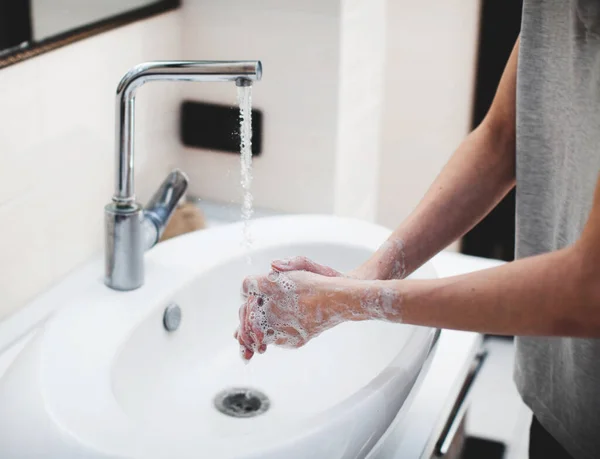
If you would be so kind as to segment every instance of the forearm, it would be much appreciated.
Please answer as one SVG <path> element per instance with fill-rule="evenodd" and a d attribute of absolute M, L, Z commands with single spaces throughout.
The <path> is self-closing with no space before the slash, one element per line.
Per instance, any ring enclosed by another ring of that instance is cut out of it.
<path fill-rule="evenodd" d="M 434 255 L 470 230 L 490 212 L 515 184 L 515 127 L 516 75 L 518 48 L 518 39 L 507 64 L 491 108 L 485 119 L 462 143 L 438 176 L 414 211 L 372 258 L 357 270 L 357 277 L 365 279 L 384 279 L 403 278 L 415 270 Z"/>
<path fill-rule="evenodd" d="M 514 185 L 514 138 L 510 135 L 504 135 L 483 124 L 469 135 L 444 168 L 415 210 L 398 229 L 394 231 L 388 240 L 362 268 L 368 274 L 363 277 L 375 279 L 401 279 L 417 269 L 434 255 L 467 232 L 495 207 Z"/>
<path fill-rule="evenodd" d="M 586 268 L 585 255 L 582 251 L 572 247 L 555 252 L 512 262 L 498 267 L 464 275 L 432 280 L 409 280 L 377 281 L 367 284 L 357 281 L 349 291 L 348 304 L 352 311 L 365 311 L 365 304 L 360 302 L 360 298 L 371 297 L 371 303 L 367 313 L 358 319 L 381 319 L 422 326 L 466 330 L 492 334 L 588 337 L 600 337 L 600 290 L 595 285 L 596 281 Z"/>

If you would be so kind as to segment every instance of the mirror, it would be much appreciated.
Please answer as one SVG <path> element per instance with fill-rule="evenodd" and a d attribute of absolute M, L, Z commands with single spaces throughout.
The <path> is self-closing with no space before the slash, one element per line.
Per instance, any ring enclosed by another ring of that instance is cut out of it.
<path fill-rule="evenodd" d="M 179 6 L 181 0 L 0 0 L 0 68 L 33 56 L 93 35 Z"/>

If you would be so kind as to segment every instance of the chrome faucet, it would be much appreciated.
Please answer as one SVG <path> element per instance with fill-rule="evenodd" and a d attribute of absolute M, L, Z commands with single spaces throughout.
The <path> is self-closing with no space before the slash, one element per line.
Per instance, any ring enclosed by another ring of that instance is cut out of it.
<path fill-rule="evenodd" d="M 233 81 L 239 86 L 247 86 L 261 79 L 262 73 L 261 61 L 156 61 L 139 64 L 128 71 L 118 85 L 116 95 L 116 184 L 112 202 L 105 207 L 105 284 L 110 288 L 127 291 L 140 287 L 144 281 L 144 252 L 156 244 L 160 238 L 172 214 L 187 188 L 188 180 L 184 173 L 177 169 L 171 172 L 144 208 L 136 201 L 134 187 L 134 102 L 136 90 L 147 81 L 168 80 L 209 82 Z"/>

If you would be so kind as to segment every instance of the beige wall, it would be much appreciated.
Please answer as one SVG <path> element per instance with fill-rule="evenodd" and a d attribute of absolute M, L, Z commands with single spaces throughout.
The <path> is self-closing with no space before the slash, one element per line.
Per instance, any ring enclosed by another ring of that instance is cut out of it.
<path fill-rule="evenodd" d="M 112 194 L 114 171 L 114 91 L 123 72 L 139 62 L 156 59 L 262 59 L 264 66 L 264 80 L 254 86 L 254 104 L 265 112 L 264 154 L 255 161 L 253 190 L 256 205 L 292 212 L 319 212 L 353 216 L 396 226 L 416 204 L 469 127 L 476 45 L 478 2 L 453 0 L 424 2 L 385 0 L 308 0 L 293 2 L 274 0 L 185 0 L 182 9 L 123 27 L 0 70 L 0 320 L 94 255 L 100 255 L 103 247 L 103 208 Z M 181 97 L 236 104 L 236 90 L 232 84 L 152 83 L 140 89 L 137 98 L 137 192 L 143 202 L 172 165 L 182 167 L 191 178 L 190 192 L 203 198 L 240 202 L 239 156 L 180 147 L 177 126 Z"/>
<path fill-rule="evenodd" d="M 337 215 L 374 221 L 376 217 L 378 197 L 378 186 L 381 145 L 381 127 L 384 104 L 384 79 L 386 68 L 386 0 L 343 0 L 340 18 L 341 24 L 341 60 L 339 72 L 339 101 L 337 117 L 337 142 L 335 154 L 335 187 L 334 192 L 335 206 L 334 211 Z"/>
<path fill-rule="evenodd" d="M 103 206 L 111 200 L 114 174 L 114 94 L 118 81 L 131 66 L 148 59 L 172 58 L 180 52 L 179 12 L 171 12 L 120 28 L 0 70 L 0 318 L 4 317 L 50 286 L 75 267 L 101 252 L 103 245 Z M 137 147 L 138 187 L 142 199 L 176 161 L 177 143 L 175 138 L 178 103 L 177 86 L 161 87 L 158 83 L 154 88 L 149 85 L 141 89 L 138 96 L 139 109 Z"/>
<path fill-rule="evenodd" d="M 385 88 L 385 104 L 382 127 L 377 222 L 394 228 L 412 211 L 452 153 L 470 129 L 476 63 L 479 5 L 478 0 L 433 0 L 425 2 L 388 1 L 387 42 Z"/>
<path fill-rule="evenodd" d="M 340 56 L 340 6 L 337 0 L 312 0 L 294 1 L 262 0 L 187 0 L 183 5 L 184 57 L 191 59 L 260 59 L 264 67 L 263 79 L 253 87 L 253 106 L 264 111 L 264 153 L 254 161 L 254 179 L 252 187 L 256 205 L 295 212 L 332 212 L 338 94 L 338 72 Z M 183 165 L 191 180 L 190 193 L 206 198 L 240 202 L 239 156 L 195 149 L 185 149 Z M 228 84 L 191 84 L 184 89 L 184 96 L 204 101 L 236 104 L 236 87 Z"/>
<path fill-rule="evenodd" d="M 400 223 L 416 204 L 456 146 L 469 130 L 476 54 L 479 1 L 439 0 L 424 2 L 389 0 L 314 0 L 300 2 L 282 2 L 274 0 L 186 0 L 183 6 L 184 54 L 189 59 L 262 59 L 264 66 L 263 80 L 254 86 L 254 106 L 265 111 L 264 154 L 255 159 L 253 191 L 256 205 L 294 212 L 323 212 L 372 220 L 393 227 Z M 233 202 L 240 202 L 238 156 L 197 149 L 184 149 L 182 162 L 192 180 L 191 193 L 201 197 Z M 235 89 L 227 85 L 191 85 L 183 90 L 186 97 L 215 102 L 235 104 Z"/>

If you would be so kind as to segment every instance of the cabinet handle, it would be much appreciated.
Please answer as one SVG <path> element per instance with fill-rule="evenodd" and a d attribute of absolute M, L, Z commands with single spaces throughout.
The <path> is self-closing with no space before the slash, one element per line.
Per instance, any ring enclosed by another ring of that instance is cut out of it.
<path fill-rule="evenodd" d="M 487 356 L 487 351 L 481 350 L 476 356 L 471 365 L 469 372 L 461 389 L 447 421 L 435 446 L 434 457 L 445 457 L 447 454 L 459 428 L 465 413 L 468 406 L 467 399 L 473 384 L 481 369 L 484 361 Z"/>

